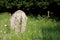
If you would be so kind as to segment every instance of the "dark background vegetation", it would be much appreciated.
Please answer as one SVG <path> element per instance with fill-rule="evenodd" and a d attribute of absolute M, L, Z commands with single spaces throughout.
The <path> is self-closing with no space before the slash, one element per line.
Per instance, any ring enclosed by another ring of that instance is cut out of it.
<path fill-rule="evenodd" d="M 55 17 L 60 17 L 59 13 L 60 15 L 60 0 L 0 0 L 0 12 L 10 12 L 11 14 L 17 10 L 19 9 L 25 11 L 25 12 L 27 15 L 32 14 L 35 16 L 39 15 L 37 14 L 43 15 L 47 15 L 47 11 L 49 11 L 53 13 L 52 16 Z"/>

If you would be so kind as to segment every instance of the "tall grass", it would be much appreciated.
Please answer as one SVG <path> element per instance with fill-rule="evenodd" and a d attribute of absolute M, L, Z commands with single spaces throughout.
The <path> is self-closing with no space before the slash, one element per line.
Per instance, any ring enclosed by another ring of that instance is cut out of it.
<path fill-rule="evenodd" d="M 26 29 L 27 30 L 23 33 L 16 34 L 16 33 L 10 31 L 10 19 L 11 15 L 7 13 L 2 13 L 4 14 L 0 14 L 0 40 L 60 40 L 60 23 L 59 25 L 60 22 L 57 22 L 57 21 L 53 19 L 49 19 L 48 17 L 40 17 L 40 19 L 38 19 L 32 16 L 28 16 L 27 24 Z"/>

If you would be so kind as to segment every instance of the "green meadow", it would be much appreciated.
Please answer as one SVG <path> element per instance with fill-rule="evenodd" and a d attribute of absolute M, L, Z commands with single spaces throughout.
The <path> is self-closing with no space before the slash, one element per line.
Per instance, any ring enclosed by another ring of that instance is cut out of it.
<path fill-rule="evenodd" d="M 11 14 L 7 13 L 9 12 L 3 12 L 5 13 L 0 13 L 0 40 L 60 40 L 60 20 L 59 22 L 54 19 L 49 18 L 51 19 L 47 18 L 49 17 L 40 17 L 40 19 L 38 19 L 33 16 L 28 16 L 27 24 L 26 29 L 27 30 L 23 33 L 21 33 L 17 34 L 11 31 L 10 26 L 10 22 Z"/>

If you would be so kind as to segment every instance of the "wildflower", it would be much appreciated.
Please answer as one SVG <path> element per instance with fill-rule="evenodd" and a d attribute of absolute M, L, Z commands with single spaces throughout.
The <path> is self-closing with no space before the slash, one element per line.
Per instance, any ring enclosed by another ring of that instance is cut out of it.
<path fill-rule="evenodd" d="M 8 25 L 5 24 L 4 26 L 6 27 Z"/>

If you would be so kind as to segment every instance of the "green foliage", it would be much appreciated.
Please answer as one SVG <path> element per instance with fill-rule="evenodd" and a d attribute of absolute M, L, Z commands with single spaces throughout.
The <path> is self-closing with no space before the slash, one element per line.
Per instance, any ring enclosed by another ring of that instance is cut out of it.
<path fill-rule="evenodd" d="M 30 1 L 26 0 L 0 0 L 0 6 L 8 8 L 8 9 L 14 7 L 12 6 L 17 6 L 17 8 L 19 8 L 23 5 L 25 5 L 25 7 L 29 8 L 30 6 L 34 5 L 42 7 L 42 6 L 46 7 L 49 3 L 46 1 L 44 1 L 40 0 L 42 1 L 36 0 L 28 0 Z"/>
<path fill-rule="evenodd" d="M 56 0 L 58 5 L 60 5 L 60 0 Z"/>
<path fill-rule="evenodd" d="M 42 13 L 45 14 L 43 13 L 45 11 L 47 12 L 49 10 L 49 8 L 47 8 L 49 5 L 51 1 L 53 2 L 54 0 L 0 0 L 0 7 L 4 7 L 4 8 L 0 8 L 0 10 L 3 9 L 3 10 L 7 9 L 10 12 L 14 10 L 15 11 L 15 7 L 16 9 L 21 9 L 24 10 L 26 13 L 32 13 L 34 15 L 34 14 L 39 14 Z M 58 3 L 58 5 L 60 5 L 60 0 L 56 0 L 56 2 Z M 35 12 L 35 13 L 32 13 L 32 12 Z M 11 10 L 9 10 L 10 8 Z M 45 9 L 47 9 L 45 10 Z M 4 8 L 5 8 L 5 9 Z M 52 9 L 51 10 L 52 10 Z"/>

